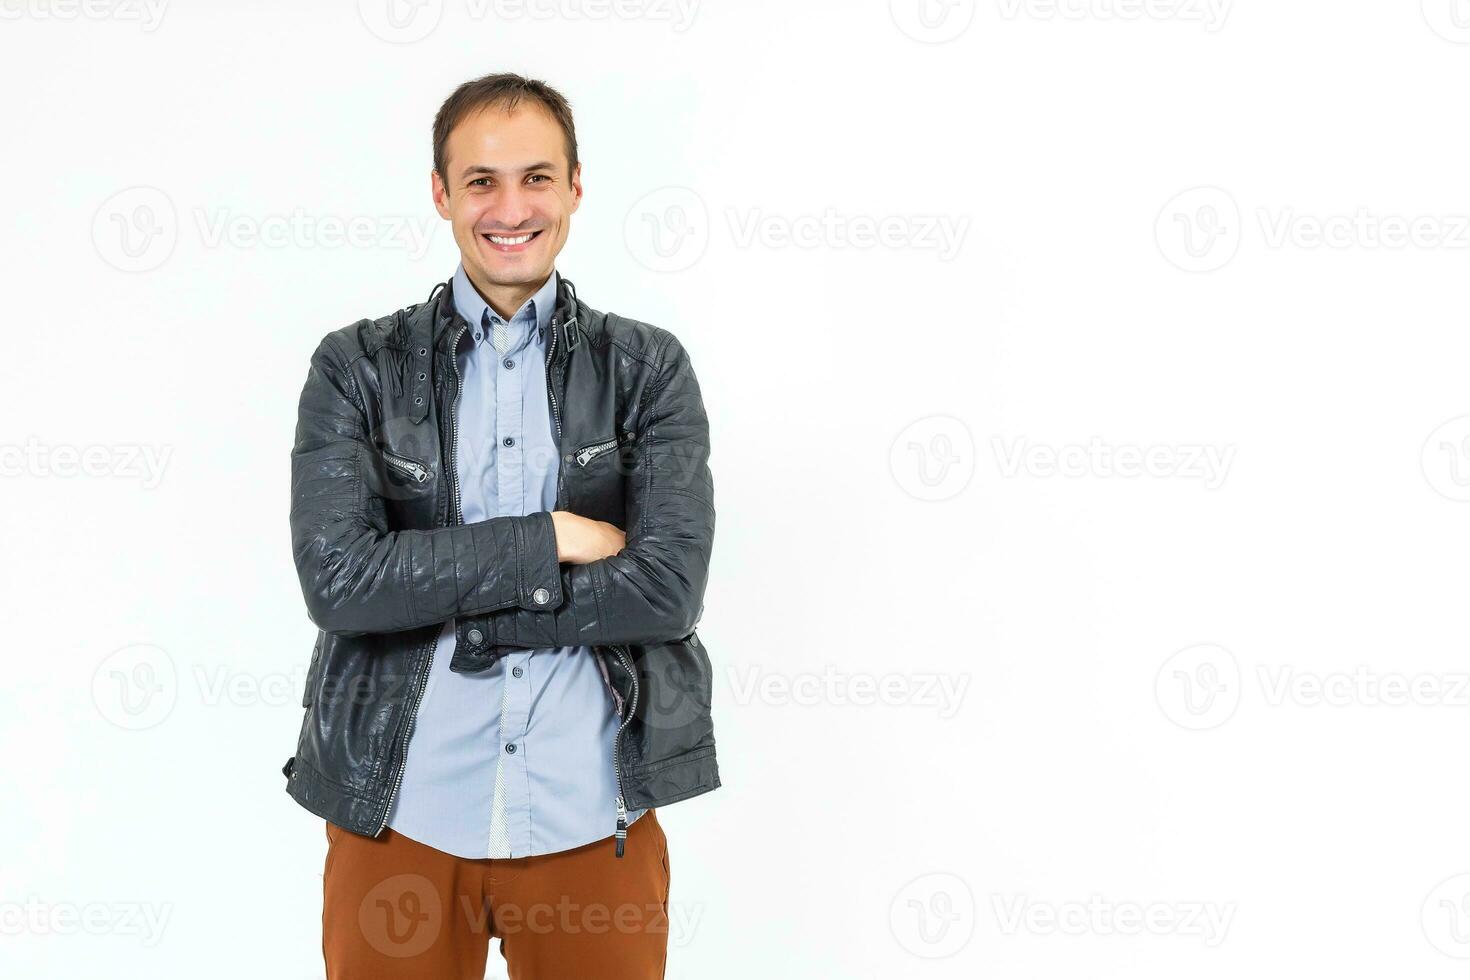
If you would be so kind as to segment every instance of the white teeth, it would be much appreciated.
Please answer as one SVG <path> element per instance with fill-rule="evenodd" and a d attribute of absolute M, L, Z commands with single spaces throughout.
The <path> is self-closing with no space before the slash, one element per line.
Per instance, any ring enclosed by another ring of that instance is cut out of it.
<path fill-rule="evenodd" d="M 511 237 L 505 237 L 492 235 L 486 236 L 494 243 L 500 245 L 517 245 L 522 244 L 528 241 L 532 238 L 534 233 L 529 233 L 521 236 Z"/>

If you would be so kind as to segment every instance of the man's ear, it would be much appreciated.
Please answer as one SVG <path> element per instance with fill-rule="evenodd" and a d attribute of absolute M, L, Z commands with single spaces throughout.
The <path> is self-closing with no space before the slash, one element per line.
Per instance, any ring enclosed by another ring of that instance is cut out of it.
<path fill-rule="evenodd" d="M 443 220 L 451 220 L 451 215 L 448 205 L 448 191 L 437 171 L 431 171 L 431 192 L 436 209 Z"/>
<path fill-rule="evenodd" d="M 583 194 L 583 190 L 581 180 L 581 165 L 580 161 L 572 172 L 571 181 L 574 197 L 571 212 L 574 213 L 580 205 Z"/>

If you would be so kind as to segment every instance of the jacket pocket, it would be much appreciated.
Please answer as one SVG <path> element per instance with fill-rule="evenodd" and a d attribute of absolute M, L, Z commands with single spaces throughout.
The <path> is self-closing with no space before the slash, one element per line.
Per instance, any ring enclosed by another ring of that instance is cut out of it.
<path fill-rule="evenodd" d="M 618 448 L 620 440 L 615 436 L 583 447 L 571 454 L 571 462 L 576 466 L 585 467 L 595 460 L 610 455 Z"/>

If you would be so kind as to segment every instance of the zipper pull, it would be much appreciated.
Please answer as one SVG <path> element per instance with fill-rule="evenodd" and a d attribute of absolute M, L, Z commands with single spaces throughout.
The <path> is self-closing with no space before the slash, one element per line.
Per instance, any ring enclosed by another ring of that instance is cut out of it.
<path fill-rule="evenodd" d="M 616 843 L 615 850 L 617 858 L 623 858 L 627 833 L 626 809 L 623 797 L 619 796 L 616 801 L 618 815 L 615 834 Z"/>

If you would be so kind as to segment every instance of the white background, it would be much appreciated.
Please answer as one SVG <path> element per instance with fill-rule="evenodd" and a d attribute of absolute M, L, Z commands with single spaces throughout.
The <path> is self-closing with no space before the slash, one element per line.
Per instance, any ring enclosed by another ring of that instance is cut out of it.
<path fill-rule="evenodd" d="M 455 84 L 488 71 L 519 70 L 560 87 L 577 110 L 586 197 L 558 266 L 590 304 L 671 328 L 690 350 L 710 410 L 719 525 L 701 635 L 712 652 L 723 789 L 659 812 L 671 842 L 674 918 L 669 977 L 1160 978 L 1462 976 L 1470 949 L 1465 590 L 1470 527 L 1470 387 L 1466 387 L 1470 3 L 1162 0 L 762 2 L 486 5 L 470 0 L 404 6 L 398 31 L 378 0 L 290 3 L 0 0 L 4 333 L 1 381 L 6 646 L 0 968 L 8 977 L 319 977 L 322 825 L 283 793 L 313 637 L 289 554 L 288 457 L 308 355 L 328 330 L 423 299 L 458 255 L 429 201 L 430 119 Z"/>

